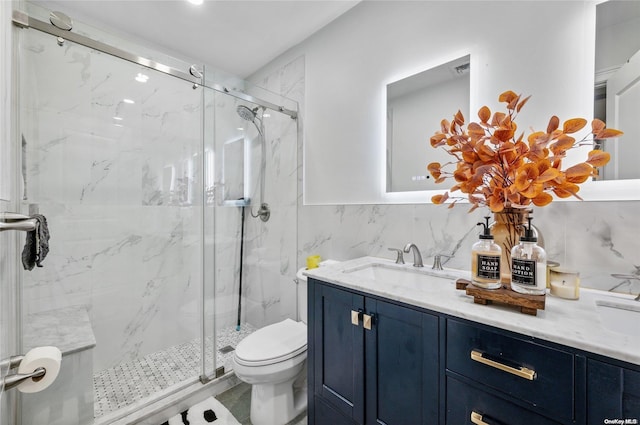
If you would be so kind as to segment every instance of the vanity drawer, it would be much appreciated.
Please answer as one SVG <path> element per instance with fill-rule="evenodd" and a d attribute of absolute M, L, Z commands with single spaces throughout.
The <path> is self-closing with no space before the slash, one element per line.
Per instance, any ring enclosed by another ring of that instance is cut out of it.
<path fill-rule="evenodd" d="M 470 424 L 513 425 L 559 425 L 559 423 L 509 402 L 484 392 L 448 376 L 446 383 L 447 387 L 446 400 L 446 425 Z"/>
<path fill-rule="evenodd" d="M 478 382 L 480 385 L 489 387 L 530 404 L 535 411 L 554 418 L 565 423 L 572 422 L 574 414 L 574 356 L 570 353 L 541 345 L 524 337 L 520 338 L 504 334 L 454 320 L 448 319 L 447 324 L 447 344 L 446 369 Z"/>

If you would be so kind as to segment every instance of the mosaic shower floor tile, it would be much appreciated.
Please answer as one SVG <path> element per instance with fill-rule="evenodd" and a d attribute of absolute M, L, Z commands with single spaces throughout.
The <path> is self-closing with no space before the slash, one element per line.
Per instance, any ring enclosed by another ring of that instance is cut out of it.
<path fill-rule="evenodd" d="M 114 367 L 94 373 L 93 381 L 94 389 L 94 414 L 96 418 L 115 411 L 151 396 L 155 393 L 193 377 L 199 376 L 201 372 L 201 348 L 200 339 L 170 347 L 162 351 L 151 353 L 143 357 L 130 362 L 120 364 Z M 254 327 L 248 324 L 243 324 L 238 332 L 235 327 L 226 328 L 217 332 L 217 340 L 216 367 L 225 366 L 225 371 L 230 369 L 233 350 L 243 338 L 255 331 Z M 212 337 L 205 340 L 205 358 L 212 358 L 214 349 Z"/>

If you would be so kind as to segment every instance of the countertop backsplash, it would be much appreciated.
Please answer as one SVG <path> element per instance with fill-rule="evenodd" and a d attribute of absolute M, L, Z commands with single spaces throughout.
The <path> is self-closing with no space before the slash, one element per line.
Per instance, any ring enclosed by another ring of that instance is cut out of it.
<path fill-rule="evenodd" d="M 325 258 L 345 260 L 368 255 L 394 259 L 394 253 L 387 251 L 389 247 L 399 248 L 412 241 L 419 247 L 427 267 L 431 266 L 434 254 L 444 254 L 452 257 L 442 259 L 443 266 L 469 270 L 471 245 L 477 240 L 478 229 L 476 225 L 489 210 L 483 208 L 468 214 L 467 205 L 461 204 L 451 209 L 441 205 L 349 205 L 305 206 L 299 208 L 299 265 L 308 255 L 318 254 Z M 549 259 L 580 272 L 581 286 L 608 291 L 636 294 L 640 292 L 640 281 L 626 281 L 612 277 L 612 273 L 640 275 L 640 239 L 638 219 L 640 215 L 640 201 L 614 202 L 592 202 L 571 201 L 553 203 L 543 208 L 533 208 L 534 223 L 541 231 Z M 407 253 L 405 260 L 412 260 Z"/>

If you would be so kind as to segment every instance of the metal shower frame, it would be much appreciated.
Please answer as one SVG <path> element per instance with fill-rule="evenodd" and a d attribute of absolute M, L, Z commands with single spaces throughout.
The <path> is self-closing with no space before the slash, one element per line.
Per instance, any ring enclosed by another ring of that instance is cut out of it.
<path fill-rule="evenodd" d="M 13 24 L 21 28 L 32 28 L 58 37 L 59 44 L 67 40 L 119 58 L 181 79 L 192 83 L 198 86 L 206 87 L 258 105 L 268 109 L 283 113 L 297 120 L 298 112 L 242 92 L 225 87 L 216 83 L 205 82 L 201 72 L 193 64 L 189 69 L 189 73 L 134 54 L 110 45 L 70 31 L 62 29 L 52 24 L 36 19 L 21 11 L 14 10 L 12 18 Z"/>

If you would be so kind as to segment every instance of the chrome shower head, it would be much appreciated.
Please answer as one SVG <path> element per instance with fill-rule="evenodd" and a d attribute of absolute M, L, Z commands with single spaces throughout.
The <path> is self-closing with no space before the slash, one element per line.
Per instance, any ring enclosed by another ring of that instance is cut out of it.
<path fill-rule="evenodd" d="M 253 110 L 244 105 L 239 105 L 237 108 L 237 112 L 240 117 L 245 120 L 250 122 L 254 122 L 254 119 L 255 121 L 257 115 L 258 107 L 254 108 Z"/>

